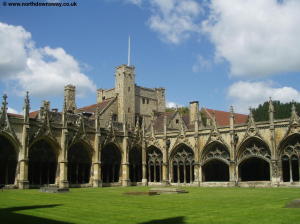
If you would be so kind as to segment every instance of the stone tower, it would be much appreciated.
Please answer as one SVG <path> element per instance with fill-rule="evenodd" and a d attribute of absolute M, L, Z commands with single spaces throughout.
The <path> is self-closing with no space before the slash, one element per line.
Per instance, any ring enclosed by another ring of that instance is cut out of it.
<path fill-rule="evenodd" d="M 118 122 L 123 122 L 127 121 L 127 123 L 133 127 L 134 127 L 135 123 L 135 74 L 134 70 L 135 70 L 134 66 L 121 65 L 116 68 L 115 77 L 115 92 L 118 96 Z"/>
<path fill-rule="evenodd" d="M 68 85 L 66 85 L 64 89 L 64 98 L 66 109 L 69 112 L 74 112 L 74 111 L 77 107 L 76 108 L 75 93 L 75 86 L 70 84 Z"/>

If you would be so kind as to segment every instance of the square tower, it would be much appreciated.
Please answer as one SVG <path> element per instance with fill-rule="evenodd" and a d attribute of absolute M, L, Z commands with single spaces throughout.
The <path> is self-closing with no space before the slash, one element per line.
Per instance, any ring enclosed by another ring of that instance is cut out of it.
<path fill-rule="evenodd" d="M 127 122 L 132 128 L 135 124 L 135 70 L 134 66 L 121 65 L 121 66 L 116 67 L 115 78 L 115 93 L 117 94 L 118 102 L 118 122 Z"/>

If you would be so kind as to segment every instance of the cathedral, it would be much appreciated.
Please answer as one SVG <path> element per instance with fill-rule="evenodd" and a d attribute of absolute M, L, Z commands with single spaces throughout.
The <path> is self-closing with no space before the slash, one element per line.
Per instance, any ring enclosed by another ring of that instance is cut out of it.
<path fill-rule="evenodd" d="M 74 85 L 66 85 L 64 91 L 64 104 L 62 110 L 51 109 L 49 101 L 44 101 L 38 111 L 30 111 L 30 101 L 28 92 L 24 98 L 23 115 L 7 113 L 8 96 L 4 95 L 0 112 L 0 184 L 8 188 L 38 188 L 43 186 L 72 187 L 135 186 L 137 185 L 162 186 L 224 186 L 257 187 L 300 186 L 300 121 L 294 105 L 289 119 L 274 120 L 274 109 L 271 98 L 269 102 L 269 120 L 256 123 L 251 111 L 248 115 L 234 113 L 233 108 L 228 112 L 199 107 L 198 101 L 190 102 L 189 109 L 185 112 L 175 109 L 166 109 L 165 88 L 150 88 L 139 86 L 135 83 L 135 70 L 133 66 L 121 65 L 116 68 L 114 89 L 97 89 L 97 100 L 95 104 L 80 108 L 76 107 L 76 90 Z"/>

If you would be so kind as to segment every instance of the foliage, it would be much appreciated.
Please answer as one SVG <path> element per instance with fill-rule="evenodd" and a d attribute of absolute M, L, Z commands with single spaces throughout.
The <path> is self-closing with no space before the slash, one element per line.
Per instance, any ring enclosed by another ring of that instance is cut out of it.
<path fill-rule="evenodd" d="M 156 223 L 191 224 L 209 223 L 214 224 L 220 223 L 225 224 L 252 223 L 268 224 L 291 223 L 295 224 L 300 223 L 300 214 L 298 209 L 290 209 L 284 208 L 285 204 L 294 199 L 299 197 L 299 190 L 295 188 L 202 188 L 194 187 L 184 188 L 190 193 L 184 194 L 170 194 L 154 196 L 140 195 L 124 195 L 125 192 L 149 191 L 148 187 L 113 187 L 109 188 L 93 188 L 71 189 L 70 193 L 60 194 L 41 193 L 37 189 L 29 190 L 4 190 L 4 192 L 0 192 L 0 211 L 1 223 L 44 224 L 96 224 L 100 223 L 111 224 L 152 224 Z"/>
<path fill-rule="evenodd" d="M 284 119 L 289 118 L 291 114 L 292 102 L 286 103 L 282 103 L 279 101 L 273 101 L 274 109 L 275 110 L 274 115 L 274 119 Z M 265 121 L 269 120 L 269 102 L 264 102 L 264 103 L 259 105 L 257 108 L 253 109 L 253 114 L 255 121 Z M 300 111 L 300 103 L 295 103 L 296 109 L 298 111 Z"/>

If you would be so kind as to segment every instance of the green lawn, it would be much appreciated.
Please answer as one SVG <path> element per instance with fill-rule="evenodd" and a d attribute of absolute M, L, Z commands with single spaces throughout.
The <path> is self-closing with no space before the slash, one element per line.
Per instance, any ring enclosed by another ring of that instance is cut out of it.
<path fill-rule="evenodd" d="M 65 224 L 69 223 L 100 224 L 108 224 L 112 223 L 121 224 L 131 223 L 136 224 L 157 224 L 161 223 L 180 224 L 196 223 L 198 224 L 221 223 L 219 224 L 249 223 L 260 224 L 267 223 L 275 224 L 280 223 L 293 224 L 300 223 L 300 208 L 284 208 L 285 204 L 294 199 L 300 198 L 300 189 L 290 188 L 216 188 L 185 188 L 190 192 L 187 194 L 159 195 L 155 196 L 139 195 L 124 195 L 123 192 L 134 191 L 148 191 L 147 187 L 112 187 L 110 188 L 71 189 L 70 193 L 59 194 L 41 193 L 37 190 L 6 190 L 0 193 L 0 224 L 7 224 L 11 223 L 18 224 Z"/>

